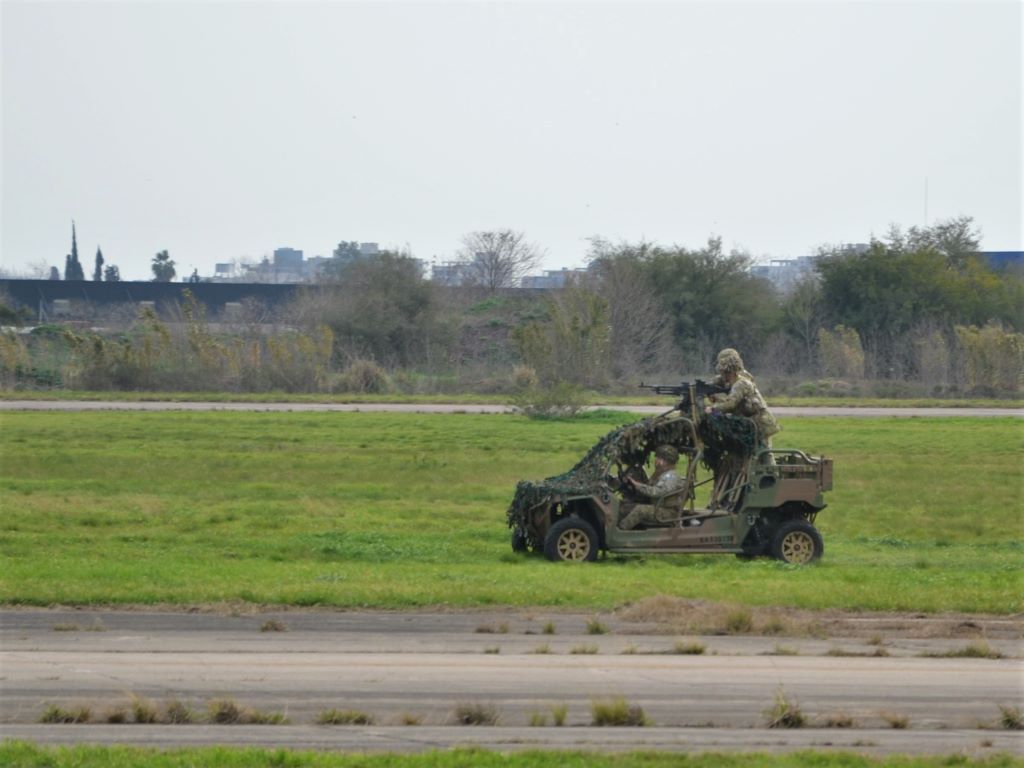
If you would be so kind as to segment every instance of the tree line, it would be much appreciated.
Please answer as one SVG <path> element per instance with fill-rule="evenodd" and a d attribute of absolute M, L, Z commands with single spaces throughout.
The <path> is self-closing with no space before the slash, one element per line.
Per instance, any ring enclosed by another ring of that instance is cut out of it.
<path fill-rule="evenodd" d="M 724 249 L 720 238 L 711 238 L 701 248 L 592 240 L 586 274 L 562 290 L 529 296 L 501 290 L 499 283 L 477 279 L 457 290 L 424 282 L 412 260 L 395 252 L 349 261 L 322 283 L 301 295 L 290 312 L 307 329 L 320 322 L 331 328 L 340 359 L 370 359 L 391 370 L 497 370 L 523 364 L 545 386 L 565 381 L 596 390 L 632 386 L 639 378 L 707 372 L 717 350 L 729 346 L 740 349 L 751 366 L 780 381 L 820 379 L 822 391 L 864 388 L 863 382 L 917 382 L 916 393 L 1013 392 L 1021 385 L 1024 281 L 1019 271 L 994 272 L 979 253 L 981 236 L 970 217 L 959 217 L 927 227 L 892 228 L 862 251 L 825 247 L 818 253 L 814 269 L 787 292 L 752 274 L 750 254 Z M 899 387 L 880 390 L 900 394 Z"/>
<path fill-rule="evenodd" d="M 725 250 L 717 237 L 699 247 L 592 240 L 586 273 L 560 290 L 540 292 L 508 289 L 516 268 L 534 267 L 537 251 L 520 233 L 473 233 L 463 245 L 468 278 L 457 287 L 424 280 L 419 263 L 408 254 L 386 251 L 364 256 L 343 241 L 322 280 L 299 290 L 290 305 L 273 309 L 250 302 L 215 328 L 203 325 L 205 367 L 214 381 L 216 372 L 246 370 L 223 384 L 229 388 L 354 389 L 505 392 L 566 386 L 609 392 L 635 392 L 638 381 L 707 374 L 718 349 L 735 346 L 769 391 L 815 394 L 857 393 L 887 395 L 1012 394 L 1019 391 L 1024 363 L 1024 281 L 1019 271 L 993 271 L 979 254 L 980 235 L 970 218 L 960 217 L 927 227 L 893 228 L 862 251 L 823 247 L 811 272 L 785 293 L 752 273 L 749 254 Z M 161 349 L 181 348 L 174 359 L 184 361 L 198 336 L 180 330 L 197 325 L 195 309 L 190 320 L 166 325 Z M 302 370 L 317 370 L 315 381 L 285 374 L 288 343 L 307 349 Z M 148 344 L 153 349 L 155 319 L 136 323 L 120 344 Z M 261 375 L 246 368 L 253 360 L 276 361 L 274 375 Z M 151 360 L 146 386 L 155 385 L 172 358 L 162 367 Z M 102 365 L 78 362 L 76 370 L 102 371 Z M 123 374 L 118 385 L 131 388 L 131 376 Z M 87 354 L 89 343 L 78 343 L 75 354 Z M 271 351 L 266 336 L 280 339 Z M 245 354 L 237 340 L 248 338 Z"/>

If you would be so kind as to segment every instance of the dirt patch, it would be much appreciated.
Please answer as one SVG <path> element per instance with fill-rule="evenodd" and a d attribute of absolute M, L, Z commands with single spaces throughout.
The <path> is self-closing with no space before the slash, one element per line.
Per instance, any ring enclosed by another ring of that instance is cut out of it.
<path fill-rule="evenodd" d="M 650 634 L 654 624 L 657 632 L 667 634 L 731 635 L 735 634 L 824 637 L 871 638 L 878 635 L 925 639 L 940 638 L 979 638 L 1013 640 L 1024 639 L 1024 615 L 996 616 L 980 614 L 943 614 L 819 611 L 781 607 L 742 606 L 687 599 L 666 595 L 657 595 L 620 608 L 614 613 L 618 619 L 636 627 L 623 627 L 623 633 Z"/>

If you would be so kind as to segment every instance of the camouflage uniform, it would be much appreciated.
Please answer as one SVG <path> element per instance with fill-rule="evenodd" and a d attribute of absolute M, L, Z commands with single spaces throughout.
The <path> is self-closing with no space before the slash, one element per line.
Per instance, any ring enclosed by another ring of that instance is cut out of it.
<path fill-rule="evenodd" d="M 622 511 L 626 512 L 619 522 L 619 529 L 630 530 L 641 524 L 652 525 L 672 523 L 679 519 L 685 500 L 685 494 L 679 494 L 660 505 L 648 504 L 634 504 L 624 502 Z M 661 446 L 656 451 L 656 455 L 664 459 L 670 457 L 671 466 L 664 470 L 655 472 L 650 485 L 637 483 L 632 486 L 638 494 L 654 499 L 684 488 L 687 481 L 677 473 L 674 465 L 678 460 L 678 451 L 670 446 Z"/>
<path fill-rule="evenodd" d="M 713 382 L 720 386 L 725 386 L 725 374 L 731 371 L 736 373 L 738 378 L 731 386 L 730 391 L 727 395 L 716 395 L 713 399 L 712 408 L 716 411 L 724 413 L 734 413 L 751 418 L 757 427 L 762 444 L 771 449 L 771 436 L 779 432 L 781 428 L 769 409 L 750 373 L 744 369 L 742 360 L 735 350 L 726 348 L 719 353 L 716 367 L 717 375 Z"/>

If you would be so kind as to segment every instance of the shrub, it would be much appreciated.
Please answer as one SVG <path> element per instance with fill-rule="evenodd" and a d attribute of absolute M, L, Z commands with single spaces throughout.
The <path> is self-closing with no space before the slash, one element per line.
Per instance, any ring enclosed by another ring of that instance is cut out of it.
<path fill-rule="evenodd" d="M 881 716 L 888 724 L 890 728 L 902 730 L 908 728 L 910 723 L 910 718 L 905 715 L 894 713 L 884 712 Z"/>
<path fill-rule="evenodd" d="M 563 381 L 551 385 L 529 389 L 519 393 L 512 398 L 512 405 L 530 419 L 546 419 L 569 418 L 578 414 L 585 406 L 585 397 L 582 389 L 577 385 Z"/>
<path fill-rule="evenodd" d="M 855 723 L 852 717 L 842 712 L 838 712 L 825 718 L 824 722 L 827 728 L 850 728 L 854 727 Z"/>
<path fill-rule="evenodd" d="M 210 702 L 208 710 L 210 722 L 216 724 L 238 724 L 244 722 L 245 713 L 243 709 L 236 704 L 233 699 L 221 699 Z"/>
<path fill-rule="evenodd" d="M 511 379 L 512 386 L 515 391 L 521 391 L 532 390 L 539 386 L 539 379 L 535 370 L 528 366 L 520 365 L 514 367 L 512 372 Z"/>
<path fill-rule="evenodd" d="M 1006 391 L 1017 392 L 1024 377 L 1024 334 L 1007 331 L 997 324 L 990 323 L 983 328 L 956 326 L 955 331 L 964 356 L 964 373 L 969 391 Z"/>
<path fill-rule="evenodd" d="M 596 616 L 588 621 L 586 628 L 587 634 L 594 635 L 602 635 L 608 633 L 608 628 Z"/>
<path fill-rule="evenodd" d="M 567 705 L 563 703 L 550 706 L 553 722 L 556 727 L 560 727 L 564 726 L 567 717 L 568 709 Z"/>
<path fill-rule="evenodd" d="M 496 710 L 493 705 L 481 703 L 462 703 L 456 706 L 454 713 L 454 717 L 457 724 L 474 726 L 479 725 L 492 726 L 497 724 L 498 720 L 498 715 Z"/>
<path fill-rule="evenodd" d="M 921 656 L 939 658 L 968 658 L 991 659 L 999 659 L 1003 658 L 1002 652 L 997 649 L 992 648 L 988 643 L 982 640 L 971 643 L 963 648 L 950 650 L 943 652 L 928 652 L 921 654 Z"/>
<path fill-rule="evenodd" d="M 805 726 L 806 720 L 798 704 L 795 700 L 790 700 L 786 695 L 781 685 L 775 695 L 772 707 L 765 712 L 768 728 L 799 728 Z"/>
<path fill-rule="evenodd" d="M 246 709 L 242 723 L 247 724 L 272 725 L 283 725 L 289 723 L 285 715 L 281 713 L 271 712 L 266 713 L 256 710 Z"/>
<path fill-rule="evenodd" d="M 153 724 L 158 722 L 158 716 L 156 708 L 152 703 L 140 698 L 135 698 L 132 702 L 131 706 L 133 721 L 138 724 Z"/>
<path fill-rule="evenodd" d="M 1020 730 L 1024 729 L 1024 717 L 1020 707 L 1010 705 L 1006 706 L 1002 705 L 998 705 L 1000 712 L 999 724 L 1003 729 L 1010 730 Z"/>
<path fill-rule="evenodd" d="M 732 611 L 726 616 L 724 628 L 730 634 L 740 634 L 752 632 L 754 624 L 752 615 L 750 611 L 745 609 L 737 609 Z"/>
<path fill-rule="evenodd" d="M 835 378 L 864 379 L 865 357 L 860 337 L 855 329 L 837 325 L 832 332 L 824 328 L 819 329 L 819 353 L 826 375 Z"/>
<path fill-rule="evenodd" d="M 771 636 L 772 635 L 779 635 L 785 632 L 787 628 L 786 624 L 780 617 L 772 617 L 762 625 L 761 630 L 762 634 Z"/>
<path fill-rule="evenodd" d="M 87 707 L 80 707 L 75 709 L 67 710 L 55 705 L 50 705 L 44 711 L 39 720 L 40 723 L 54 724 L 73 724 L 88 723 L 91 719 L 92 715 L 91 710 Z"/>
<path fill-rule="evenodd" d="M 705 653 L 706 649 L 705 645 L 697 641 L 683 641 L 681 640 L 676 642 L 673 648 L 673 653 L 681 655 L 701 655 Z"/>
<path fill-rule="evenodd" d="M 8 332 L 0 332 L 0 389 L 8 389 L 13 388 L 22 374 L 31 368 L 31 362 L 27 348 L 24 342 L 18 335 Z"/>
<path fill-rule="evenodd" d="M 599 295 L 581 286 L 571 286 L 558 293 L 548 296 L 546 318 L 519 325 L 511 332 L 512 339 L 522 360 L 536 371 L 542 385 L 549 386 L 565 383 L 579 388 L 583 386 L 600 387 L 606 383 L 611 359 L 609 316 L 607 302 Z"/>
<path fill-rule="evenodd" d="M 351 392 L 373 394 L 381 394 L 389 391 L 390 385 L 388 377 L 384 369 L 374 361 L 360 358 L 352 361 L 342 374 L 340 381 L 341 390 Z"/>
<path fill-rule="evenodd" d="M 288 631 L 287 625 L 283 622 L 277 619 L 267 619 L 260 627 L 260 632 L 284 632 Z"/>
<path fill-rule="evenodd" d="M 508 622 L 502 622 L 496 625 L 482 624 L 477 626 L 474 631 L 475 633 L 484 634 L 507 634 L 509 630 Z"/>
<path fill-rule="evenodd" d="M 195 716 L 192 710 L 180 701 L 173 699 L 166 705 L 165 714 L 166 722 L 170 724 L 189 724 L 195 722 Z"/>
<path fill-rule="evenodd" d="M 635 727 L 647 725 L 648 722 L 642 708 L 637 705 L 630 705 L 622 696 L 613 699 L 593 701 L 591 706 L 592 716 L 592 726 L 630 726 Z"/>
<path fill-rule="evenodd" d="M 320 725 L 373 725 L 375 722 L 375 718 L 369 714 L 356 710 L 345 710 L 329 709 L 319 713 L 316 722 Z"/>
<path fill-rule="evenodd" d="M 543 712 L 533 711 L 529 713 L 528 720 L 528 725 L 531 727 L 543 727 L 547 726 L 547 714 Z"/>

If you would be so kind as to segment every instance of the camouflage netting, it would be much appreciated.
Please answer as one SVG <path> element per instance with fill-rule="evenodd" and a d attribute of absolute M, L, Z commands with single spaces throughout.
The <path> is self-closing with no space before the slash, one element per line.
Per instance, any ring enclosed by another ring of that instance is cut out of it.
<path fill-rule="evenodd" d="M 682 451 L 693 447 L 691 422 L 676 412 L 649 418 L 618 428 L 605 436 L 568 472 L 538 482 L 520 481 L 517 485 L 515 496 L 507 512 L 508 526 L 524 531 L 529 510 L 545 501 L 550 496 L 575 496 L 592 494 L 604 478 L 605 473 L 613 462 L 625 467 L 641 465 L 649 453 L 662 444 L 671 444 Z M 697 430 L 704 445 L 704 465 L 713 470 L 724 457 L 739 455 L 746 457 L 752 455 L 756 444 L 756 429 L 750 419 L 717 414 L 701 420 Z"/>
<path fill-rule="evenodd" d="M 702 463 L 709 471 L 715 471 L 726 457 L 739 457 L 746 458 L 754 454 L 757 444 L 757 430 L 753 421 L 746 417 L 714 412 L 702 419 L 698 427 L 698 431 L 704 444 Z"/>

